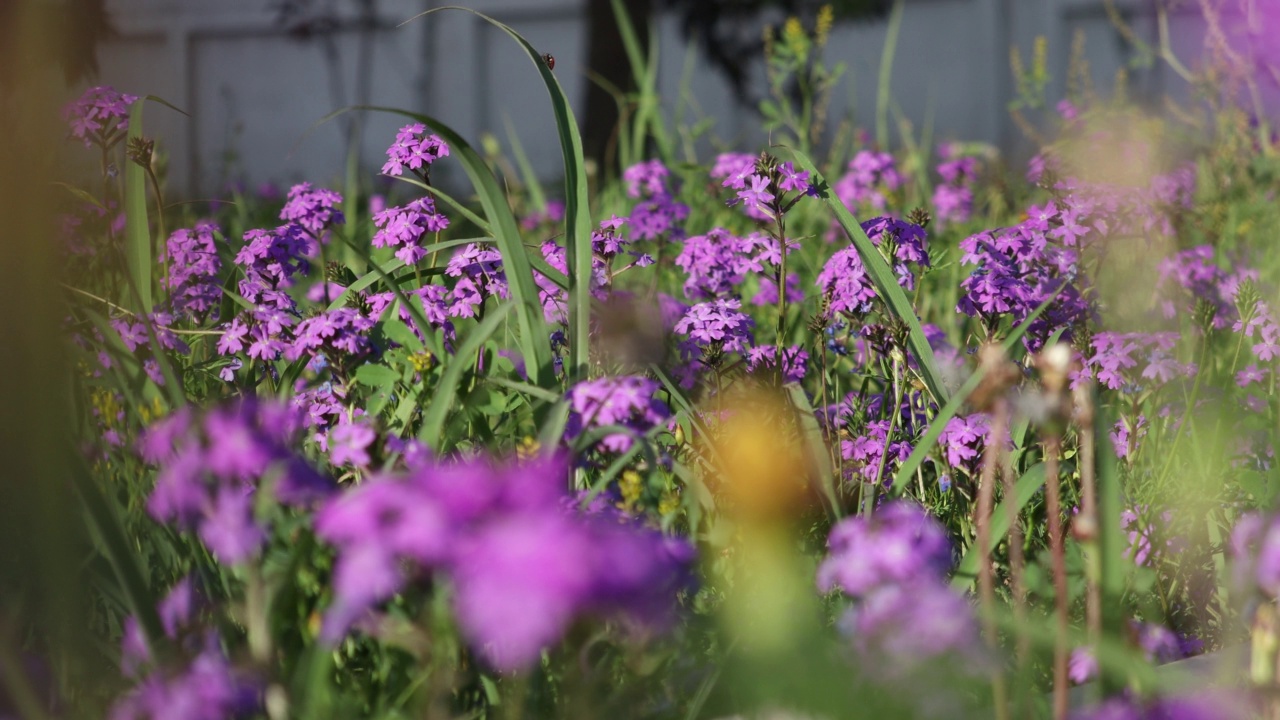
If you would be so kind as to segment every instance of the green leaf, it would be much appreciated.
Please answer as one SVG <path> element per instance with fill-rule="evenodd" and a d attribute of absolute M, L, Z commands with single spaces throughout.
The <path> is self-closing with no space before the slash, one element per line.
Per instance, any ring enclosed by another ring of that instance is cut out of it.
<path fill-rule="evenodd" d="M 506 33 L 521 46 L 539 74 L 550 96 L 564 161 L 566 257 L 570 272 L 569 311 L 569 333 L 570 356 L 566 374 L 571 378 L 586 374 L 588 358 L 592 268 L 590 211 L 581 137 L 568 99 L 556 76 L 543 60 L 541 54 L 523 36 L 507 25 L 487 15 L 465 7 L 449 6 L 429 10 L 416 16 L 411 20 L 444 10 L 458 10 L 471 13 Z M 537 385 L 550 385 L 550 375 L 544 375 L 540 367 Z M 532 368 L 531 358 L 526 357 L 527 367 Z M 512 296 L 520 303 L 516 296 L 513 282 Z M 481 192 L 482 203 L 487 192 Z"/>
<path fill-rule="evenodd" d="M 1020 513 L 1045 483 L 1045 466 L 1041 463 L 1033 466 L 1015 482 L 1013 498 L 1005 497 L 990 517 L 991 529 L 991 547 L 995 547 L 1008 533 L 1010 522 L 1010 502 L 1016 502 L 1016 509 Z M 961 590 L 968 590 L 976 579 L 980 560 L 977 542 L 968 547 L 957 568 L 952 579 L 952 587 Z"/>
<path fill-rule="evenodd" d="M 358 368 L 355 372 L 355 379 L 362 384 L 379 389 L 390 389 L 400 380 L 401 374 L 384 365 L 378 364 L 366 364 Z"/>
<path fill-rule="evenodd" d="M 126 217 L 124 252 L 128 274 L 135 291 L 132 297 L 128 297 L 126 304 L 140 315 L 148 315 L 153 308 L 152 279 L 152 245 L 147 206 L 147 177 L 145 168 L 131 160 L 127 160 L 124 169 L 124 206 Z M 126 144 L 142 137 L 144 100 L 137 100 L 131 106 Z"/>
<path fill-rule="evenodd" d="M 979 368 L 965 382 L 935 416 L 924 436 L 919 440 L 906 461 L 900 466 L 893 483 L 892 492 L 896 494 L 901 492 L 905 489 L 918 468 L 935 445 L 949 420 L 955 416 L 968 398 L 977 389 L 985 375 L 985 369 Z M 1055 294 L 1044 301 L 1018 326 L 1002 344 L 1002 348 L 1007 353 L 1019 342 L 1031 326 L 1057 297 Z M 1061 330 L 1052 337 L 1060 337 Z"/>
<path fill-rule="evenodd" d="M 910 300 L 898 283 L 897 277 L 853 216 L 839 199 L 832 196 L 831 189 L 809 156 L 797 149 L 790 149 L 798 166 L 810 172 L 810 180 L 818 189 L 818 196 L 834 213 L 837 221 L 852 240 L 867 272 L 874 284 L 880 297 L 886 304 L 893 315 L 909 329 L 908 344 L 917 361 L 923 381 L 938 404 L 945 404 L 950 398 L 939 372 L 934 355 Z"/>
<path fill-rule="evenodd" d="M 147 583 L 143 563 L 135 551 L 125 531 L 118 504 L 110 495 L 102 492 L 81 462 L 77 461 L 71 473 L 73 482 L 84 504 L 90 525 L 115 573 L 121 588 L 149 646 L 154 649 L 164 649 L 168 644 L 157 610 L 157 598 Z"/>
<path fill-rule="evenodd" d="M 383 321 L 382 328 L 383 333 L 388 339 L 413 352 L 422 352 L 424 345 L 414 332 L 402 321 L 394 317 Z"/>
<path fill-rule="evenodd" d="M 449 359 L 430 405 L 426 410 L 418 438 L 435 450 L 441 450 L 444 425 L 459 388 L 464 373 L 472 368 L 476 353 L 498 329 L 507 314 L 515 305 L 513 301 L 495 307 L 485 319 L 471 330 L 457 350 Z"/>
<path fill-rule="evenodd" d="M 812 458 L 821 488 L 829 503 L 832 516 L 837 520 L 844 515 L 837 496 L 834 481 L 835 479 L 827 444 L 824 438 L 815 412 L 803 388 L 798 383 L 790 383 L 785 387 L 793 404 L 800 414 L 798 420 L 808 452 Z"/>

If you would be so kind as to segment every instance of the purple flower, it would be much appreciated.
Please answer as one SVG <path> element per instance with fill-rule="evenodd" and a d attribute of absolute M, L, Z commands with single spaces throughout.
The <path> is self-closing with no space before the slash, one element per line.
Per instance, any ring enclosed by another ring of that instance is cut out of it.
<path fill-rule="evenodd" d="M 155 486 L 147 502 L 148 511 L 156 520 L 173 522 L 184 528 L 197 530 L 204 541 L 224 562 L 238 562 L 254 554 L 264 538 L 264 531 L 252 518 L 252 494 L 258 482 L 269 473 L 276 470 L 275 495 L 282 504 L 303 505 L 330 492 L 329 481 L 307 465 L 291 448 L 297 447 L 303 422 L 299 415 L 287 407 L 248 399 L 208 411 L 196 422 L 189 413 L 176 414 L 149 427 L 139 441 L 139 452 L 147 461 L 160 466 Z"/>
<path fill-rule="evenodd" d="M 833 316 L 839 314 L 865 315 L 871 311 L 872 301 L 878 296 L 855 245 L 851 244 L 833 255 L 818 275 L 816 283 L 830 299 L 830 312 Z M 912 290 L 915 285 L 915 277 L 907 263 L 923 267 L 930 266 L 924 229 L 919 226 L 887 217 L 875 217 L 860 225 L 874 245 L 887 254 L 898 278 L 899 285 Z"/>
<path fill-rule="evenodd" d="M 137 96 L 120 93 L 108 86 L 89 87 L 78 99 L 64 107 L 63 114 L 69 124 L 71 136 L 84 142 L 85 147 L 90 147 L 95 143 L 108 148 L 122 138 L 127 131 L 130 106 L 138 100 Z"/>
<path fill-rule="evenodd" d="M 670 409 L 656 396 L 660 386 L 655 380 L 636 376 L 618 376 L 580 382 L 569 391 L 570 414 L 565 432 L 566 440 L 571 441 L 590 429 L 619 426 L 631 429 L 635 435 L 642 437 L 670 417 Z M 610 452 L 625 453 L 633 446 L 634 438 L 632 434 L 620 432 L 607 435 L 599 441 L 599 447 Z"/>
<path fill-rule="evenodd" d="M 789 383 L 797 383 L 802 381 L 807 371 L 807 365 L 809 358 L 808 352 L 799 346 L 792 346 L 783 350 L 782 355 L 783 359 L 781 371 L 779 376 L 782 382 Z M 747 353 L 747 364 L 748 372 L 755 374 L 764 371 L 771 371 L 778 374 L 777 347 L 773 345 L 751 347 Z"/>
<path fill-rule="evenodd" d="M 757 158 L 753 155 L 741 153 L 726 153 L 718 156 L 710 174 L 713 179 L 722 180 L 721 186 L 738 191 L 738 197 L 742 200 L 742 192 L 747 190 L 749 184 L 756 171 Z M 770 216 L 760 204 L 753 202 L 744 202 L 743 207 L 746 216 L 756 220 L 770 220 Z M 770 194 L 769 201 L 774 198 Z"/>
<path fill-rule="evenodd" d="M 700 303 L 690 308 L 675 326 L 675 332 L 688 338 L 695 347 L 702 349 L 715 348 L 724 352 L 734 352 L 745 353 L 752 343 L 751 330 L 753 323 L 750 317 L 739 311 L 741 301 L 729 299 Z"/>
<path fill-rule="evenodd" d="M 863 150 L 858 152 L 848 165 L 846 174 L 837 181 L 833 189 L 839 200 L 855 214 L 866 206 L 877 212 L 884 211 L 888 203 L 888 194 L 900 188 L 904 183 L 904 178 L 898 171 L 891 154 Z"/>
<path fill-rule="evenodd" d="M 778 186 L 781 191 L 786 192 L 806 192 L 810 190 L 809 171 L 796 171 L 792 162 L 785 162 L 780 164 L 777 171 L 779 178 Z"/>
<path fill-rule="evenodd" d="M 259 681 L 231 666 L 219 650 L 211 646 L 199 654 L 182 673 L 168 675 L 157 672 L 114 704 L 108 716 L 109 720 L 166 720 L 173 717 L 188 720 L 222 720 L 257 717 L 263 712 L 263 688 Z"/>
<path fill-rule="evenodd" d="M 429 233 L 437 233 L 448 227 L 449 219 L 442 213 L 438 212 L 432 198 L 423 196 L 405 205 L 388 208 L 372 216 L 376 230 L 371 242 L 374 247 L 396 247 L 395 256 L 407 265 L 414 265 L 427 256 L 425 246 Z"/>
<path fill-rule="evenodd" d="M 235 257 L 235 262 L 240 265 L 244 276 L 239 282 L 240 295 L 252 304 L 286 312 L 296 312 L 296 302 L 284 291 L 293 285 L 295 276 L 307 273 L 310 268 L 309 257 L 314 254 L 314 241 L 297 225 L 287 225 L 271 230 L 251 230 L 245 233 L 243 246 Z"/>
<path fill-rule="evenodd" d="M 453 303 L 449 310 L 450 317 L 476 317 L 479 307 L 488 297 L 508 298 L 509 292 L 505 276 L 502 270 L 502 259 L 500 251 L 475 243 L 466 246 L 451 258 L 446 269 L 446 275 L 458 279 L 452 291 Z"/>
<path fill-rule="evenodd" d="M 635 164 L 625 170 L 622 176 L 623 181 L 627 188 L 628 196 L 634 198 L 650 197 L 668 194 L 667 181 L 669 171 L 660 160 L 654 159 Z"/>
<path fill-rule="evenodd" d="M 690 558 L 687 547 L 648 530 L 620 524 L 616 518 L 592 518 L 575 513 L 564 490 L 568 467 L 559 457 L 505 465 L 479 458 L 444 462 L 423 461 L 406 477 L 375 477 L 331 501 L 316 519 L 317 534 L 338 548 L 334 602 L 326 614 L 321 638 L 327 643 L 337 642 L 357 618 L 413 580 L 430 572 L 453 585 L 454 605 L 462 635 L 488 664 L 502 671 L 521 670 L 536 662 L 542 650 L 556 643 L 574 619 L 586 612 L 619 612 L 646 623 L 661 620 L 669 611 Z"/>
<path fill-rule="evenodd" d="M 341 307 L 322 312 L 299 323 L 295 329 L 293 341 L 284 352 L 285 358 L 292 362 L 304 356 L 311 357 L 323 355 L 334 361 L 342 359 L 362 359 L 373 350 L 368 334 L 374 326 L 374 321 L 353 308 Z"/>
<path fill-rule="evenodd" d="M 753 208 L 759 213 L 770 216 L 772 212 L 768 205 L 776 198 L 773 193 L 769 192 L 770 182 L 769 178 L 762 175 L 754 174 L 746 178 L 750 186 L 738 191 L 737 197 L 747 208 Z"/>
<path fill-rule="evenodd" d="M 327 230 L 334 225 L 345 223 L 345 219 L 341 210 L 337 209 L 343 200 L 341 194 L 328 189 L 313 189 L 310 183 L 303 182 L 295 185 L 289 190 L 287 200 L 280 213 L 280 219 L 299 225 L 316 240 L 327 244 L 329 237 Z"/>
<path fill-rule="evenodd" d="M 339 423 L 331 430 L 328 439 L 328 445 L 331 463 L 337 467 L 348 463 L 357 467 L 366 467 L 370 462 L 368 450 L 377 436 L 374 429 L 365 424 L 356 422 Z"/>
<path fill-rule="evenodd" d="M 752 305 L 769 307 L 776 305 L 778 301 L 778 293 L 776 281 L 767 276 L 761 276 L 759 280 L 759 288 L 756 294 L 749 301 Z M 798 303 L 804 301 L 804 294 L 799 287 L 799 275 L 795 273 L 788 273 L 786 283 L 786 295 L 788 303 Z"/>
<path fill-rule="evenodd" d="M 946 659 L 951 663 L 961 663 L 972 671 L 986 665 L 973 609 L 964 598 L 936 579 L 923 578 L 908 582 L 890 584 L 874 588 L 845 612 L 837 624 L 841 633 L 851 640 L 859 660 L 871 672 L 885 679 L 898 679 L 921 670 L 921 666 Z"/>
<path fill-rule="evenodd" d="M 217 225 L 207 220 L 196 224 L 193 229 L 180 229 L 171 234 L 166 243 L 161 260 L 167 264 L 167 277 L 165 283 L 170 292 L 170 304 L 175 314 L 201 318 L 216 308 L 222 297 L 221 287 L 217 277 L 222 267 L 215 243 L 215 234 L 222 233 Z"/>
<path fill-rule="evenodd" d="M 990 431 L 988 417 L 982 413 L 976 413 L 966 416 L 957 416 L 949 420 L 938 440 L 938 445 L 943 449 L 947 464 L 954 468 L 964 470 L 971 476 L 976 476 Z"/>
<path fill-rule="evenodd" d="M 1241 517 L 1231 533 L 1229 547 L 1232 564 L 1232 574 L 1235 591 L 1247 597 L 1259 596 L 1268 602 L 1280 598 L 1280 522 L 1273 516 L 1254 513 Z"/>
<path fill-rule="evenodd" d="M 879 587 L 897 585 L 914 579 L 929 578 L 941 581 L 951 566 L 951 544 L 945 530 L 919 507 L 908 502 L 890 502 L 877 509 L 870 518 L 858 517 L 844 519 L 832 529 L 828 539 L 828 555 L 818 568 L 817 583 L 820 592 L 830 592 L 837 589 L 851 596 L 863 597 Z"/>
<path fill-rule="evenodd" d="M 1260 383 L 1265 381 L 1266 373 L 1255 364 L 1251 364 L 1247 366 L 1236 375 L 1236 382 L 1238 386 L 1243 388 L 1255 383 Z"/>
<path fill-rule="evenodd" d="M 427 174 L 431 163 L 450 154 L 448 145 L 439 137 L 433 134 L 427 135 L 424 124 L 416 123 L 401 127 L 392 145 L 387 150 L 387 161 L 382 168 L 381 173 L 391 176 L 400 176 L 406 168 L 421 175 Z"/>

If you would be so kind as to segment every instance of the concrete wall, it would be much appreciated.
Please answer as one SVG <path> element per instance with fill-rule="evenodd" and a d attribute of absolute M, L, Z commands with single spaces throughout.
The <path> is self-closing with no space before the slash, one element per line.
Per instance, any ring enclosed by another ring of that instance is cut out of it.
<path fill-rule="evenodd" d="M 188 118 L 156 105 L 147 109 L 147 132 L 160 138 L 171 154 L 171 181 L 187 194 L 213 194 L 229 177 L 251 182 L 336 181 L 343 172 L 349 117 L 315 126 L 325 115 L 342 106 L 363 102 L 427 112 L 444 120 L 474 142 L 483 131 L 505 138 L 509 122 L 539 173 L 550 178 L 559 175 L 560 158 L 549 101 L 528 60 L 506 36 L 468 13 L 444 12 L 398 27 L 400 22 L 438 3 L 421 0 L 379 0 L 377 25 L 365 67 L 370 79 L 366 97 L 356 97 L 360 33 L 353 29 L 337 32 L 329 42 L 292 40 L 276 25 L 269 0 L 116 0 L 109 4 L 119 37 L 101 47 L 102 81 L 129 92 L 159 95 L 190 113 Z M 1019 138 L 1005 111 L 1010 97 L 1009 46 L 1016 43 L 1027 57 L 1036 34 L 1050 39 L 1052 73 L 1059 92 L 1075 30 L 1085 30 L 1090 66 L 1100 87 L 1106 87 L 1130 53 L 1103 11 L 1102 0 L 907 0 L 892 81 L 894 103 L 918 130 L 931 124 L 936 139 L 978 139 L 1012 148 Z M 464 4 L 510 23 L 536 46 L 556 55 L 556 73 L 579 113 L 585 90 L 586 20 L 580 0 L 476 0 Z M 833 101 L 832 118 L 848 113 L 863 127 L 873 126 L 878 68 L 886 32 L 882 22 L 837 25 L 827 50 L 830 62 L 845 61 L 850 68 Z M 751 150 L 763 140 L 754 111 L 736 105 L 727 84 L 697 57 L 687 115 L 713 117 L 715 137 Z M 674 109 L 687 52 L 676 17 L 664 15 L 656 20 L 661 51 L 660 89 Z M 368 114 L 362 127 L 364 164 L 372 173 L 401 119 Z M 1134 75 L 1131 86 L 1154 97 L 1172 86 L 1168 71 L 1157 66 Z M 1154 22 L 1144 18 L 1142 0 L 1117 1 L 1142 33 L 1154 37 Z M 1175 17 L 1174 34 L 1184 47 L 1195 43 L 1189 22 Z M 331 0 L 334 8 L 350 12 L 352 3 Z"/>

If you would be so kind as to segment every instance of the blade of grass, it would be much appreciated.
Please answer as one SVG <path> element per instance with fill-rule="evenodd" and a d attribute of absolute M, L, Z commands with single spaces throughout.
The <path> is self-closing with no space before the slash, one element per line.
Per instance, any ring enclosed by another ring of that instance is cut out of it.
<path fill-rule="evenodd" d="M 140 315 L 149 314 L 153 306 L 152 285 L 152 244 L 147 205 L 147 180 L 146 169 L 129 159 L 124 165 L 124 206 L 126 217 L 124 251 L 128 273 L 136 289 L 136 295 L 126 298 L 125 304 Z M 142 120 L 145 101 L 135 101 L 130 110 L 127 143 L 142 139 Z"/>
<path fill-rule="evenodd" d="M 148 643 L 153 650 L 163 648 L 165 644 L 165 635 L 157 610 L 157 599 L 146 582 L 142 564 L 129 541 L 120 518 L 119 508 L 111 498 L 100 490 L 81 463 L 76 461 L 72 470 L 72 481 L 81 498 L 91 526 L 100 542 L 104 553 L 116 574 L 119 584 Z"/>
<path fill-rule="evenodd" d="M 555 383 L 550 340 L 527 252 L 522 243 L 518 225 L 507 202 L 506 196 L 484 159 L 459 135 L 446 125 L 432 117 L 399 109 L 379 106 L 352 106 L 330 114 L 326 120 L 350 110 L 372 111 L 400 115 L 428 126 L 449 144 L 452 157 L 461 163 L 476 191 L 503 259 L 503 269 L 514 304 L 520 331 L 518 342 L 529 375 L 538 385 L 549 386 Z M 589 253 L 589 231 L 586 241 Z"/>
<path fill-rule="evenodd" d="M 876 119 L 876 139 L 880 150 L 887 150 L 889 146 L 888 118 L 892 72 L 905 4 L 905 0 L 895 0 L 888 23 L 885 42 L 881 57 L 877 90 Z"/>
<path fill-rule="evenodd" d="M 1030 468 L 1016 482 L 1012 498 L 1005 497 L 991 516 L 991 544 L 994 548 L 1008 532 L 1010 523 L 1010 502 L 1015 503 L 1015 508 L 1020 513 L 1044 484 L 1046 476 L 1044 464 L 1038 463 Z M 969 590 L 976 579 L 980 557 L 976 542 L 966 550 L 952 578 L 952 587 L 961 590 Z"/>
<path fill-rule="evenodd" d="M 429 193 L 437 199 L 445 203 L 454 212 L 473 224 L 482 232 L 492 233 L 489 223 L 466 207 L 460 202 L 444 191 L 429 185 L 415 178 L 402 176 L 395 176 L 396 180 L 419 188 Z"/>
<path fill-rule="evenodd" d="M 941 379 L 934 355 L 910 300 L 898 282 L 896 275 L 867 236 L 856 219 L 839 199 L 832 196 L 831 189 L 809 156 L 796 149 L 790 149 L 798 165 L 809 172 L 811 180 L 818 189 L 818 196 L 833 212 L 838 222 L 852 240 L 867 272 L 892 314 L 909 329 L 908 344 L 916 359 L 924 383 L 938 404 L 945 404 L 951 397 Z"/>
<path fill-rule="evenodd" d="M 804 390 L 799 384 L 790 383 L 785 387 L 794 406 L 800 413 L 799 420 L 800 428 L 808 451 L 813 461 L 819 484 L 828 501 L 832 517 L 839 520 L 843 515 L 834 486 L 834 472 L 832 468 L 830 455 L 814 410 Z"/>
<path fill-rule="evenodd" d="M 424 414 L 423 424 L 417 437 L 435 450 L 439 451 L 441 438 L 447 416 L 455 398 L 464 373 L 471 368 L 476 353 L 498 329 L 508 313 L 514 306 L 513 301 L 495 307 L 484 320 L 472 329 L 448 363 L 434 392 L 434 398 Z"/>
<path fill-rule="evenodd" d="M 541 212 L 546 212 L 547 202 L 540 183 L 508 116 L 504 116 L 504 123 L 507 133 L 510 147 L 531 202 Z"/>
<path fill-rule="evenodd" d="M 906 487 L 927 455 L 933 448 L 949 420 L 957 414 L 964 403 L 985 377 L 985 371 L 980 367 L 954 394 L 935 416 L 925 434 L 917 443 L 908 458 L 900 467 L 894 479 L 891 492 L 895 494 L 901 493 Z M 1043 301 L 1001 344 L 1006 354 L 1014 348 L 1033 324 L 1056 298 L 1056 294 Z M 1062 334 L 1059 330 L 1053 337 L 1055 341 Z"/>
<path fill-rule="evenodd" d="M 581 136 L 569 102 L 558 80 L 536 49 L 514 29 L 487 15 L 466 7 L 448 6 L 432 9 L 414 16 L 406 22 L 443 10 L 457 10 L 471 13 L 506 33 L 520 45 L 537 70 L 549 93 L 555 118 L 564 161 L 566 257 L 570 272 L 569 311 L 569 329 L 568 336 L 570 349 L 566 375 L 571 379 L 586 375 L 589 355 L 590 291 L 592 276 L 591 225 L 586 174 Z M 538 384 L 550 384 L 549 380 Z"/>

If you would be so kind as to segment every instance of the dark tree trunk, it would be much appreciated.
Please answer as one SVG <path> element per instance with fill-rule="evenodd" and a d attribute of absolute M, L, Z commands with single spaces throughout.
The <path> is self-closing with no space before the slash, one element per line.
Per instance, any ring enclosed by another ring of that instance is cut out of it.
<path fill-rule="evenodd" d="M 611 86 L 626 92 L 634 90 L 633 75 L 610 0 L 586 0 L 588 7 L 587 45 L 588 49 L 587 66 L 593 77 L 598 76 Z M 609 91 L 594 80 L 589 78 L 586 98 L 583 143 L 586 156 L 595 160 L 602 176 L 616 172 L 616 135 L 619 118 L 617 103 Z M 647 47 L 652 0 L 622 0 L 643 49 Z"/>

